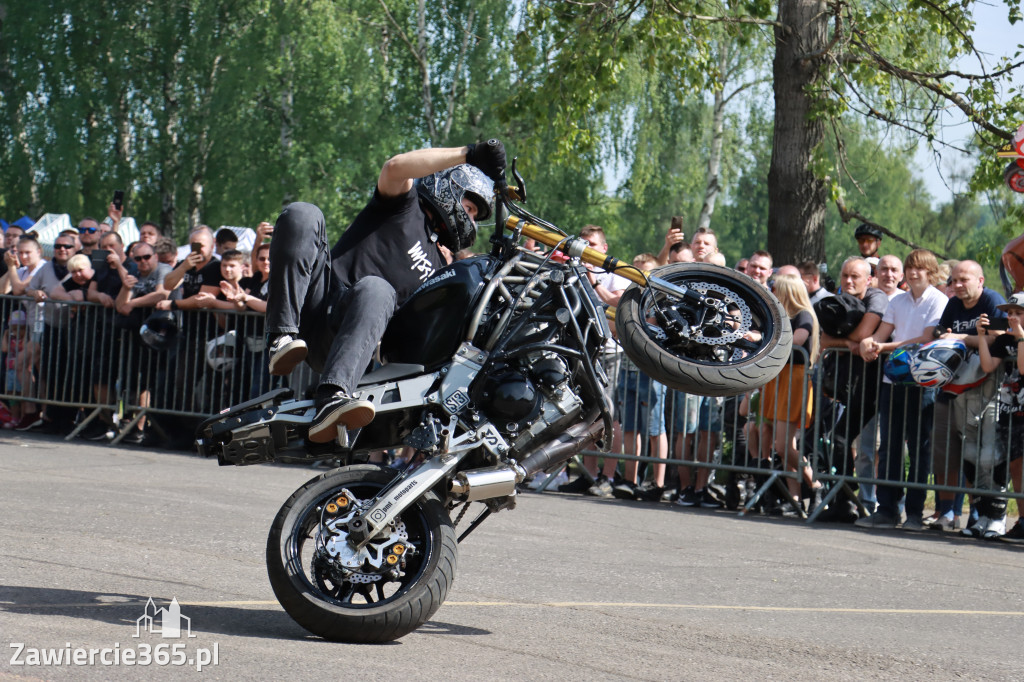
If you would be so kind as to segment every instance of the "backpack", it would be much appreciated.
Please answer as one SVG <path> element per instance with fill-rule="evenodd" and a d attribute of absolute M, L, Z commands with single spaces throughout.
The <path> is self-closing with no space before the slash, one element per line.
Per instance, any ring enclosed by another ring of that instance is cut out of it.
<path fill-rule="evenodd" d="M 821 331 L 833 337 L 844 338 L 858 326 L 866 311 L 866 306 L 862 300 L 848 293 L 840 293 L 833 296 L 823 298 L 813 305 L 814 311 L 817 317 Z"/>

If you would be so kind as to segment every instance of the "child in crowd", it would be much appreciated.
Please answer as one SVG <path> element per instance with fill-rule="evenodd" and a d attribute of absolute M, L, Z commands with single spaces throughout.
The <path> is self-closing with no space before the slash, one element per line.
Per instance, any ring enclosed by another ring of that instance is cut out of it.
<path fill-rule="evenodd" d="M 6 355 L 5 366 L 5 393 L 10 394 L 19 394 L 22 390 L 22 386 L 19 368 L 19 363 L 24 361 L 23 355 L 27 338 L 27 322 L 25 312 L 21 310 L 16 310 L 11 313 L 7 328 L 3 333 L 0 343 Z M 14 429 L 22 419 L 23 411 L 21 401 L 11 400 L 9 408 L 10 414 L 10 419 L 2 424 L 4 429 Z"/>
<path fill-rule="evenodd" d="M 996 306 L 1007 313 L 1009 331 L 994 338 L 990 344 L 980 343 L 978 351 L 982 369 L 988 373 L 997 370 L 1003 360 L 1009 358 L 1014 360 L 1012 366 L 1007 367 L 998 394 L 998 413 L 996 429 L 997 447 L 1002 461 L 995 464 L 992 479 L 999 490 L 994 492 L 1005 492 L 1007 479 L 1006 457 L 1010 459 L 1010 469 L 1014 471 L 1014 489 L 1019 492 L 1022 488 L 1021 464 L 1024 453 L 1024 388 L 1021 375 L 1024 370 L 1024 353 L 1019 352 L 1020 346 L 1024 341 L 1024 292 L 1017 292 L 1010 297 L 1009 302 Z M 1001 519 L 1004 529 L 1007 501 L 1006 496 L 995 495 L 979 497 L 976 505 L 979 514 L 997 522 Z M 1017 523 L 1008 533 L 985 533 L 985 539 L 1003 539 L 1010 542 L 1024 542 L 1024 528 L 1019 519 Z M 983 336 L 990 323 L 987 315 L 983 314 L 978 318 L 977 329 L 979 336 Z"/>
<path fill-rule="evenodd" d="M 636 370 L 623 367 L 619 372 L 618 405 L 619 418 L 624 434 L 624 453 L 630 455 L 641 455 L 643 435 L 649 436 L 651 456 L 666 460 L 668 453 L 668 441 L 664 426 L 664 407 L 666 387 Z M 624 481 L 613 488 L 613 495 L 619 499 L 634 499 L 648 501 L 659 501 L 664 491 L 666 467 L 664 463 L 653 464 L 650 486 L 637 487 L 638 461 L 627 461 L 624 466 Z M 640 254 L 633 259 L 633 266 L 647 272 L 657 266 L 656 258 L 651 254 Z"/>

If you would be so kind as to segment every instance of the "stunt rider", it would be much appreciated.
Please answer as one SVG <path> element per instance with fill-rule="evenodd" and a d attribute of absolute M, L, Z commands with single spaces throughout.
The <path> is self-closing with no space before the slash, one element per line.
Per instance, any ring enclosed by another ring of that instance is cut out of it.
<path fill-rule="evenodd" d="M 418 287 L 448 262 L 450 254 L 473 245 L 476 237 L 476 222 L 492 215 L 493 181 L 501 177 L 505 166 L 505 151 L 501 142 L 453 148 L 427 148 L 403 153 L 390 158 L 381 169 L 373 197 L 332 248 L 328 246 L 325 219 L 318 206 L 300 202 L 289 204 L 276 221 L 270 249 L 271 269 L 266 321 L 270 347 L 269 372 L 273 375 L 285 376 L 304 360 L 321 375 L 315 396 L 317 410 L 307 436 L 314 444 L 333 441 L 339 423 L 349 428 L 362 428 L 374 418 L 374 404 L 350 396 L 367 367 L 393 313 Z"/>

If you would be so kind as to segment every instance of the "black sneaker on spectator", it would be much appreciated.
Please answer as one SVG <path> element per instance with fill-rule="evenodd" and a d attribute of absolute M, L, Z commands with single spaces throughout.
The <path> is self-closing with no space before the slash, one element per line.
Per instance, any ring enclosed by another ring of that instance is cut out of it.
<path fill-rule="evenodd" d="M 79 433 L 79 437 L 91 441 L 97 441 L 112 440 L 114 434 L 111 432 L 111 427 L 104 422 L 98 420 L 89 424 L 83 431 Z"/>
<path fill-rule="evenodd" d="M 780 515 L 787 518 L 803 518 L 804 516 L 802 512 L 795 502 L 796 501 L 783 501 L 777 508 Z"/>
<path fill-rule="evenodd" d="M 693 486 L 687 486 L 681 491 L 677 500 L 676 499 L 676 504 L 683 507 L 695 507 L 700 504 L 700 500 L 696 494 Z"/>
<path fill-rule="evenodd" d="M 696 491 L 695 495 L 699 498 L 701 508 L 723 508 L 723 503 L 716 498 L 707 488 L 701 491 Z"/>
<path fill-rule="evenodd" d="M 608 499 L 613 497 L 613 487 L 611 481 L 604 476 L 600 476 L 596 483 L 591 486 L 585 491 L 584 495 Z"/>
<path fill-rule="evenodd" d="M 612 487 L 612 494 L 616 499 L 629 500 L 636 500 L 637 489 L 635 485 L 628 482 L 624 481 Z"/>
<path fill-rule="evenodd" d="M 273 340 L 269 348 L 270 357 L 269 364 L 269 373 L 273 376 L 286 376 L 292 372 L 295 367 L 305 360 L 308 350 L 306 343 L 302 339 L 294 338 L 288 334 L 282 334 Z"/>
<path fill-rule="evenodd" d="M 558 492 L 566 493 L 583 494 L 590 488 L 592 484 L 587 476 L 582 475 L 570 482 L 562 484 L 557 487 Z"/>
<path fill-rule="evenodd" d="M 998 539 L 1004 542 L 1015 544 L 1024 544 L 1024 524 L 1019 518 L 1015 525 L 1008 531 Z"/>
<path fill-rule="evenodd" d="M 146 438 L 144 431 L 138 428 L 134 428 L 121 439 L 120 443 L 132 445 L 144 445 Z"/>
<path fill-rule="evenodd" d="M 972 524 L 961 530 L 961 535 L 977 538 L 981 538 L 984 534 L 988 526 L 990 519 L 986 516 L 979 516 L 977 520 Z"/>
<path fill-rule="evenodd" d="M 661 501 L 667 502 L 671 503 L 677 500 L 679 496 L 679 491 L 675 488 L 665 488 L 662 496 Z"/>
<path fill-rule="evenodd" d="M 317 412 L 309 428 L 308 437 L 311 442 L 318 443 L 328 443 L 335 439 L 338 425 L 342 424 L 350 429 L 362 428 L 371 422 L 375 415 L 375 409 L 372 402 L 353 398 L 341 392 L 336 392 L 327 397 L 319 398 Z"/>
<path fill-rule="evenodd" d="M 866 517 L 859 518 L 853 523 L 858 527 L 873 529 L 895 529 L 899 524 L 899 520 L 892 517 L 887 514 L 877 510 L 874 514 Z"/>
<path fill-rule="evenodd" d="M 646 483 L 637 488 L 636 493 L 636 499 L 641 501 L 660 502 L 665 489 L 663 487 L 654 485 L 649 483 Z"/>

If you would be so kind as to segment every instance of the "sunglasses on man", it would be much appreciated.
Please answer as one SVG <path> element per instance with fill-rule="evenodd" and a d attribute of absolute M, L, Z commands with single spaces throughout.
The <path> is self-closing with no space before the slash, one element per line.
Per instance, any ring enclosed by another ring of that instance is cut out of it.
<path fill-rule="evenodd" d="M 139 263 L 150 260 L 153 254 L 147 254 L 143 255 L 133 256 L 135 262 Z"/>
<path fill-rule="evenodd" d="M 100 229 L 96 227 L 77 227 L 79 234 L 86 234 L 84 233 L 92 234 L 97 232 Z"/>
<path fill-rule="evenodd" d="M 53 248 L 56 249 L 72 249 L 75 247 L 71 244 L 69 244 L 55 243 Z"/>

